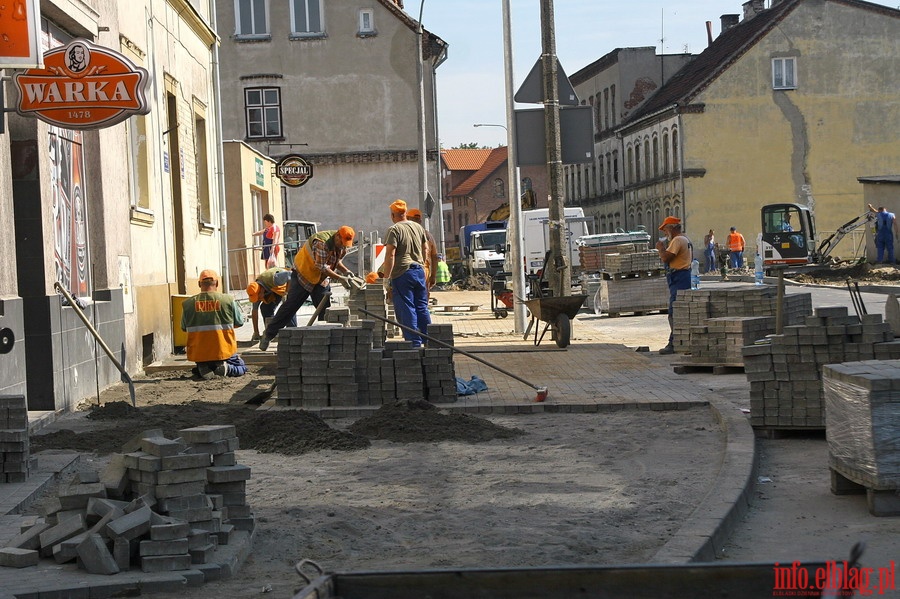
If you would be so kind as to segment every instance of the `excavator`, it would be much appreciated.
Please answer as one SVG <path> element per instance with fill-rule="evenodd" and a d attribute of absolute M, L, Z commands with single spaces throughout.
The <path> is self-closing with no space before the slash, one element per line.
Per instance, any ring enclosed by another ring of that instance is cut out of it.
<path fill-rule="evenodd" d="M 775 266 L 794 265 L 823 264 L 840 241 L 849 233 L 859 228 L 874 225 L 875 213 L 868 211 L 858 216 L 837 228 L 835 232 L 816 245 L 817 241 L 814 217 L 809 208 L 798 204 L 786 203 L 764 205 L 761 210 L 762 228 L 760 247 L 764 268 Z"/>

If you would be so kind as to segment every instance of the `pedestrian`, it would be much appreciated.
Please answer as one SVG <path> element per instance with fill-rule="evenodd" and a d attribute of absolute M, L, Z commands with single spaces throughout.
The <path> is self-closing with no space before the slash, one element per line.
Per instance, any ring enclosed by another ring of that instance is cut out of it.
<path fill-rule="evenodd" d="M 668 314 L 670 333 L 667 345 L 659 350 L 660 355 L 674 354 L 673 336 L 673 309 L 678 290 L 687 290 L 691 288 L 691 263 L 693 259 L 692 245 L 690 241 L 683 233 L 681 221 L 678 217 L 668 216 L 659 227 L 659 231 L 663 231 L 667 236 L 667 241 L 659 240 L 656 245 L 660 259 L 666 266 L 666 279 L 669 291 Z"/>
<path fill-rule="evenodd" d="M 737 231 L 735 227 L 731 227 L 727 240 L 727 244 L 729 252 L 730 264 L 731 268 L 736 269 L 742 269 L 744 265 L 743 255 L 745 247 L 745 241 L 743 235 Z"/>
<path fill-rule="evenodd" d="M 243 315 L 232 296 L 218 292 L 219 277 L 215 270 L 207 269 L 201 272 L 198 281 L 201 292 L 183 301 L 182 310 L 181 329 L 187 332 L 187 359 L 196 363 L 193 373 L 203 379 L 209 380 L 217 375 L 236 377 L 246 374 L 247 368 L 237 351 L 237 343 L 234 329 L 243 325 Z"/>
<path fill-rule="evenodd" d="M 433 236 L 429 230 L 423 226 L 421 210 L 416 209 L 409 209 L 407 212 L 407 218 L 412 221 L 417 223 L 423 227 L 428 241 L 428 245 L 425 257 L 425 263 L 424 265 L 427 283 L 429 289 L 435 285 L 436 281 L 436 272 L 438 260 L 437 246 Z"/>
<path fill-rule="evenodd" d="M 281 229 L 275 223 L 275 217 L 271 214 L 265 214 L 263 217 L 264 228 L 259 231 L 253 232 L 251 236 L 262 236 L 262 249 L 261 258 L 264 263 L 266 269 L 277 265 L 277 258 L 280 253 L 281 247 Z"/>
<path fill-rule="evenodd" d="M 345 225 L 336 230 L 321 231 L 309 237 L 295 256 L 287 295 L 279 309 L 265 328 L 259 343 L 259 350 L 266 351 L 270 343 L 295 315 L 305 300 L 310 297 L 316 307 L 324 300 L 326 308 L 329 304 L 330 280 L 334 278 L 341 280 L 346 279 L 340 273 L 350 274 L 350 270 L 341 262 L 348 248 L 352 246 L 355 232 L 351 227 Z M 324 310 L 319 316 L 320 321 L 324 319 Z"/>
<path fill-rule="evenodd" d="M 259 275 L 254 282 L 250 283 L 246 289 L 249 299 L 253 304 L 251 315 L 253 334 L 251 341 L 258 341 L 260 337 L 258 322 L 258 314 L 262 314 L 265 327 L 281 303 L 283 297 L 287 292 L 291 274 L 290 268 L 272 267 Z M 291 321 L 291 326 L 296 326 L 296 314 Z"/>
<path fill-rule="evenodd" d="M 412 343 L 413 347 L 421 347 L 424 343 L 425 339 L 415 332 L 427 333 L 427 328 L 430 323 L 430 315 L 428 309 L 428 284 L 425 277 L 424 266 L 428 243 L 425 231 L 419 224 L 407 219 L 407 203 L 398 199 L 390 205 L 392 224 L 385 237 L 384 261 L 382 269 L 386 286 L 389 290 L 398 322 L 412 330 L 403 329 L 404 338 Z"/>
<path fill-rule="evenodd" d="M 449 268 L 442 254 L 438 254 L 438 259 L 436 271 L 436 285 L 438 289 L 443 289 L 450 282 L 451 278 Z"/>
<path fill-rule="evenodd" d="M 894 247 L 894 238 L 898 236 L 898 226 L 894 212 L 890 212 L 883 206 L 879 206 L 876 210 L 872 204 L 868 204 L 869 210 L 876 213 L 875 220 L 875 243 L 877 251 L 877 262 L 884 263 L 885 252 L 887 255 L 887 263 L 891 264 L 895 264 Z"/>
<path fill-rule="evenodd" d="M 705 268 L 705 273 L 713 273 L 717 271 L 716 250 L 716 244 L 714 230 L 710 229 L 708 233 L 704 238 L 704 246 Z"/>

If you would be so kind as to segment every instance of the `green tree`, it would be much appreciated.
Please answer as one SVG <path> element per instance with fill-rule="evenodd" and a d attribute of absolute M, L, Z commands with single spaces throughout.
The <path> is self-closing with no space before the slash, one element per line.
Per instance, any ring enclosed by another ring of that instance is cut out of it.
<path fill-rule="evenodd" d="M 452 149 L 491 149 L 486 146 L 479 146 L 477 142 L 472 142 L 468 143 L 463 143 L 453 147 Z"/>

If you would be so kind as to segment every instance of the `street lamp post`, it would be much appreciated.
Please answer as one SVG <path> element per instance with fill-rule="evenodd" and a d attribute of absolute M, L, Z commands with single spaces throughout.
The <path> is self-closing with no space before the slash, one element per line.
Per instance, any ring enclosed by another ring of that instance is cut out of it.
<path fill-rule="evenodd" d="M 508 122 L 510 126 L 480 123 L 473 125 L 477 127 L 501 127 L 507 132 L 508 155 L 507 164 L 510 195 L 509 200 L 510 213 L 507 228 L 508 232 L 507 236 L 510 255 L 508 260 L 511 269 L 513 292 L 514 297 L 519 298 L 525 297 L 525 287 L 523 253 L 524 241 L 522 237 L 523 225 L 521 206 L 520 176 L 516 158 L 514 132 L 508 113 Z M 514 301 L 513 309 L 514 319 L 514 331 L 518 334 L 524 333 L 526 325 L 526 317 L 525 306 L 519 301 Z M 505 53 L 508 79 L 507 84 L 507 96 L 511 99 L 512 78 L 511 67 L 511 51 L 507 49 Z M 504 20 L 508 21 L 508 0 L 504 0 Z M 506 27 L 504 38 L 507 43 L 510 36 L 506 34 Z M 507 108 L 508 112 L 512 110 L 511 103 Z"/>
<path fill-rule="evenodd" d="M 421 0 L 418 20 L 416 30 L 416 62 L 419 98 L 418 115 L 418 178 L 419 196 L 417 205 L 423 215 L 427 214 L 425 203 L 427 194 L 427 172 L 426 165 L 427 161 L 425 99 L 423 45 L 423 33 L 422 18 L 425 0 Z M 430 226 L 427 219 L 426 227 Z"/>

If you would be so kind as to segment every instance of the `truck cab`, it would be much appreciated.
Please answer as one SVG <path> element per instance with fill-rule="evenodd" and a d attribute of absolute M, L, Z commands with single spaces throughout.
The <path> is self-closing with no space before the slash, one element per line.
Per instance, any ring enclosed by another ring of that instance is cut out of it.
<path fill-rule="evenodd" d="M 461 236 L 461 240 L 465 235 L 465 242 L 463 246 L 464 261 L 470 274 L 484 273 L 492 276 L 503 269 L 507 237 L 506 222 L 500 222 L 482 223 L 486 226 L 477 230 L 471 230 Z"/>
<path fill-rule="evenodd" d="M 764 267 L 780 265 L 794 265 L 807 264 L 814 260 L 815 250 L 815 227 L 812 215 L 808 208 L 797 204 L 782 203 L 766 205 L 762 209 L 762 231 L 759 251 L 762 257 Z"/>

